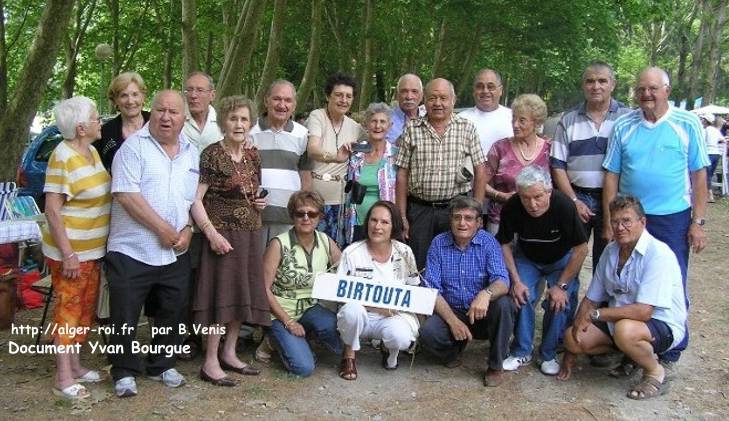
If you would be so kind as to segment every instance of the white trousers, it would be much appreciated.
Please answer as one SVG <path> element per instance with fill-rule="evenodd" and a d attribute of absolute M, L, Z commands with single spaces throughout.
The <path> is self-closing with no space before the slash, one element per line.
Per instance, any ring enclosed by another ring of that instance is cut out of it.
<path fill-rule="evenodd" d="M 337 325 L 342 341 L 356 352 L 360 349 L 360 339 L 381 339 L 384 347 L 394 356 L 398 354 L 399 350 L 407 350 L 411 345 L 413 334 L 409 324 L 402 316 L 384 317 L 375 313 L 368 313 L 364 306 L 358 303 L 345 303 L 337 313 Z"/>

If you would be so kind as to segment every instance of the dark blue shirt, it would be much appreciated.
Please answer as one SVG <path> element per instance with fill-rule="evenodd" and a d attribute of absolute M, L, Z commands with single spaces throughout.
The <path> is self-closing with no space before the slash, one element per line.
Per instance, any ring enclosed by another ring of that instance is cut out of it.
<path fill-rule="evenodd" d="M 507 270 L 505 266 L 500 245 L 492 235 L 480 229 L 472 239 L 465 250 L 461 250 L 456 244 L 451 233 L 447 232 L 437 235 L 432 242 L 428 252 L 425 279 L 427 286 L 438 290 L 440 294 L 453 310 L 467 311 L 471 303 L 478 293 L 496 281 L 502 281 L 508 288 L 510 284 Z"/>

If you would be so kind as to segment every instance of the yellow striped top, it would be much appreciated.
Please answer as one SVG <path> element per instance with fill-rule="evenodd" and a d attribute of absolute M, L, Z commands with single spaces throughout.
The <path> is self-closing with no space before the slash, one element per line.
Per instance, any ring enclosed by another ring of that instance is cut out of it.
<path fill-rule="evenodd" d="M 72 148 L 68 142 L 64 141 L 57 146 L 50 157 L 46 173 L 44 192 L 51 192 L 65 195 L 66 200 L 61 209 L 65 231 L 73 249 L 81 262 L 102 258 L 106 253 L 106 244 L 109 231 L 111 199 L 111 177 L 104 167 L 95 148 L 91 147 L 94 164 L 90 164 L 85 157 Z M 63 257 L 46 224 L 43 230 L 43 238 L 42 247 L 44 255 L 52 259 L 61 261 Z"/>

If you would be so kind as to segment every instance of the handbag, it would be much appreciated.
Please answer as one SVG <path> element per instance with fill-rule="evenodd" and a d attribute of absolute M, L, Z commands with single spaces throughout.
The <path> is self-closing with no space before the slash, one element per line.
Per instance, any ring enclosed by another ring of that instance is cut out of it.
<path fill-rule="evenodd" d="M 350 202 L 358 205 L 362 203 L 367 191 L 367 187 L 358 182 L 354 180 L 349 180 L 345 187 L 345 192 L 350 194 Z"/>

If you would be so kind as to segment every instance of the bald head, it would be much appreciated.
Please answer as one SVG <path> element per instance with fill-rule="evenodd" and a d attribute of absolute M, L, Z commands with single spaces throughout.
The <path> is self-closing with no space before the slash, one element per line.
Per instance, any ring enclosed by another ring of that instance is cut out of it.
<path fill-rule="evenodd" d="M 183 127 L 185 118 L 184 111 L 184 99 L 179 92 L 172 90 L 163 90 L 154 95 L 152 102 L 152 106 L 149 124 L 149 131 L 153 138 L 162 144 L 176 144 Z"/>
<path fill-rule="evenodd" d="M 670 81 L 668 75 L 664 70 L 657 67 L 649 67 L 642 71 L 639 76 L 634 92 L 635 98 L 643 112 L 646 119 L 650 121 L 656 121 L 666 113 L 669 109 Z"/>
<path fill-rule="evenodd" d="M 456 98 L 453 84 L 446 79 L 438 78 L 430 81 L 425 87 L 425 103 L 428 120 L 432 123 L 444 122 L 449 120 L 451 116 Z"/>

